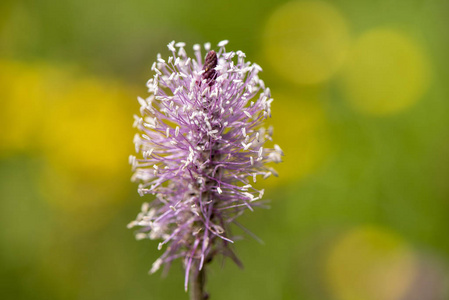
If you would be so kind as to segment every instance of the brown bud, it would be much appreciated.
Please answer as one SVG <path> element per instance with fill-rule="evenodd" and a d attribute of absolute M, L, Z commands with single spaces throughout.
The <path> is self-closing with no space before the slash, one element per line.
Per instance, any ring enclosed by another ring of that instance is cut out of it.
<path fill-rule="evenodd" d="M 202 79 L 206 79 L 209 86 L 213 85 L 217 76 L 217 70 L 216 72 L 215 68 L 217 65 L 218 60 L 217 57 L 216 52 L 212 50 L 213 51 L 209 51 L 206 57 L 205 62 L 203 68 L 204 72 L 202 75 Z"/>

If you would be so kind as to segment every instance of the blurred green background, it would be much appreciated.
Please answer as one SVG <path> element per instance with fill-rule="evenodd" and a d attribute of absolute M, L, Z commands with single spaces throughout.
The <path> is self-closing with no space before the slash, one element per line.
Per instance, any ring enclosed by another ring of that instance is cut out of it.
<path fill-rule="evenodd" d="M 241 271 L 229 261 L 217 262 L 210 268 L 207 288 L 213 299 L 400 300 L 449 300 L 449 183 L 448 86 L 449 74 L 449 2 L 444 0 L 425 0 L 249 1 L 137 0 L 133 1 L 79 0 L 1 0 L 0 7 L 0 299 L 110 299 L 188 299 L 183 290 L 181 264 L 175 264 L 167 278 L 146 274 L 159 254 L 156 241 L 137 241 L 125 225 L 134 218 L 143 202 L 132 183 L 128 155 L 134 153 L 132 115 L 139 112 L 136 97 L 146 95 L 145 81 L 152 76 L 150 67 L 158 52 L 167 57 L 166 44 L 172 40 L 186 42 L 190 51 L 193 44 L 230 39 L 228 50 L 244 50 L 249 61 L 255 61 L 265 69 L 261 77 L 272 90 L 274 138 L 286 154 L 283 164 L 276 167 L 281 177 L 266 180 L 266 198 L 271 199 L 271 209 L 246 214 L 241 222 L 264 240 L 263 246 L 247 236 L 236 244 L 236 250 L 246 267 Z"/>

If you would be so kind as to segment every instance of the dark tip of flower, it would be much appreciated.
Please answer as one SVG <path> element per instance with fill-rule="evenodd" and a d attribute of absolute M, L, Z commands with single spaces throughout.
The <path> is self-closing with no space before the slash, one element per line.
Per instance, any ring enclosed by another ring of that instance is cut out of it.
<path fill-rule="evenodd" d="M 202 79 L 206 79 L 209 85 L 209 86 L 213 85 L 217 76 L 217 70 L 216 72 L 215 68 L 217 65 L 218 61 L 217 57 L 216 52 L 212 50 L 213 51 L 209 51 L 206 57 L 205 62 L 203 68 L 204 72 L 202 76 Z"/>

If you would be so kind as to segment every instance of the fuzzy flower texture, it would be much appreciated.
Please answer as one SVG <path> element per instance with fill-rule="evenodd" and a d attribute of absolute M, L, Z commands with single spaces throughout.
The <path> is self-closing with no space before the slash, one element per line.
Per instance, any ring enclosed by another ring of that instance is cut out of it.
<path fill-rule="evenodd" d="M 138 190 L 141 196 L 148 194 L 156 195 L 152 203 L 144 203 L 137 219 L 129 224 L 128 228 L 137 227 L 136 239 L 160 239 L 158 250 L 166 248 L 161 257 L 154 262 L 150 272 L 154 273 L 162 266 L 168 269 L 173 260 L 182 257 L 186 273 L 185 287 L 187 287 L 190 270 L 194 268 L 198 271 L 217 254 L 228 256 L 240 265 L 230 246 L 234 243 L 230 228 L 231 223 L 245 229 L 235 220 L 247 209 L 252 211 L 255 206 L 263 206 L 260 201 L 265 191 L 255 189 L 250 182 L 256 182 L 258 177 L 266 178 L 277 173 L 265 163 L 281 161 L 282 151 L 276 144 L 273 148 L 264 148 L 265 141 L 271 141 L 272 129 L 265 130 L 261 125 L 271 114 L 270 106 L 273 100 L 269 90 L 258 76 L 261 69 L 259 65 L 244 61 L 245 55 L 242 51 L 227 52 L 225 46 L 228 41 L 218 43 L 218 52 L 210 50 L 210 42 L 204 45 L 207 54 L 203 56 L 200 45 L 193 45 L 195 59 L 187 56 L 184 43 L 171 42 L 168 47 L 172 54 L 166 61 L 159 54 L 152 68 L 156 75 L 147 84 L 151 96 L 145 99 L 139 98 L 141 117 L 136 116 L 134 125 L 141 132 L 133 138 L 138 156 L 129 156 L 134 172 L 132 180 L 140 182 Z"/>

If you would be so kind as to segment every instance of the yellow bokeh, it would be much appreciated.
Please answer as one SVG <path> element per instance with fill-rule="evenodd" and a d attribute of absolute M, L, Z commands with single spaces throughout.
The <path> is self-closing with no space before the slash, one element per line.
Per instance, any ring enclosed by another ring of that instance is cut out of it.
<path fill-rule="evenodd" d="M 112 82 L 99 81 L 91 78 L 80 79 L 66 87 L 59 95 L 60 99 L 55 99 L 49 106 L 47 111 L 48 115 L 45 119 L 45 131 L 43 135 L 45 148 L 49 161 L 53 164 L 67 168 L 70 172 L 74 172 L 86 177 L 112 177 L 130 168 L 122 162 L 130 153 L 132 142 L 133 131 L 131 127 L 132 121 L 132 112 L 128 109 L 133 95 L 127 94 L 125 90 Z"/>
<path fill-rule="evenodd" d="M 297 84 L 316 84 L 328 80 L 338 69 L 345 59 L 349 45 L 349 33 L 345 19 L 335 7 L 329 3 L 317 1 L 289 2 L 278 8 L 269 19 L 265 31 L 264 42 L 265 56 L 275 71 L 285 79 Z"/>
<path fill-rule="evenodd" d="M 127 158 L 134 149 L 132 142 L 134 131 L 132 127 L 132 115 L 136 108 L 134 97 L 137 93 L 133 90 L 115 81 L 96 78 L 77 73 L 69 68 L 36 63 L 27 63 L 8 61 L 0 61 L 0 124 L 3 129 L 0 134 L 0 155 L 5 156 L 20 153 L 42 158 L 41 167 L 36 170 L 36 179 L 43 197 L 51 206 L 64 214 L 65 218 L 86 219 L 84 226 L 101 223 L 102 216 L 108 216 L 104 212 L 110 210 L 124 198 L 131 173 Z"/>
<path fill-rule="evenodd" d="M 415 276 L 417 270 L 416 261 L 416 256 L 409 246 L 397 235 L 385 229 L 374 227 L 362 227 L 348 232 L 331 247 L 326 264 L 326 273 L 331 292 L 339 300 L 400 300 L 409 288 Z"/>
<path fill-rule="evenodd" d="M 63 79 L 55 88 L 53 93 L 57 96 L 48 104 L 42 137 L 42 142 L 47 162 L 47 168 L 40 179 L 42 190 L 48 201 L 53 205 L 68 212 L 84 213 L 102 209 L 106 206 L 118 201 L 123 196 L 124 186 L 130 174 L 130 169 L 126 159 L 133 150 L 132 141 L 133 131 L 130 117 L 132 113 L 130 106 L 132 94 L 117 83 L 91 78 L 79 78 L 66 85 Z"/>
<path fill-rule="evenodd" d="M 315 170 L 322 162 L 329 150 L 329 144 L 327 132 L 327 126 L 324 111 L 319 100 L 316 96 L 298 96 L 293 94 L 281 93 L 277 92 L 273 107 L 276 116 L 270 119 L 268 123 L 274 127 L 274 141 L 281 146 L 285 154 L 282 163 L 273 166 L 279 174 L 278 180 L 268 180 L 266 184 L 279 184 L 301 179 Z"/>
<path fill-rule="evenodd" d="M 413 105 L 424 94 L 429 82 L 429 63 L 424 53 L 417 42 L 402 32 L 386 28 L 384 29 L 376 29 L 365 33 L 356 41 L 349 57 L 342 76 L 342 84 L 347 100 L 355 109 L 364 113 L 376 115 L 386 115 L 401 111 Z"/>
<path fill-rule="evenodd" d="M 37 136 L 42 125 L 41 121 L 43 112 L 40 102 L 45 96 L 45 81 L 41 74 L 47 72 L 46 68 L 39 71 L 37 66 L 28 66 L 16 62 L 6 61 L 0 61 L 0 125 L 2 129 L 0 133 L 0 154 L 3 156 L 11 154 L 18 151 L 35 150 L 39 139 Z"/>

